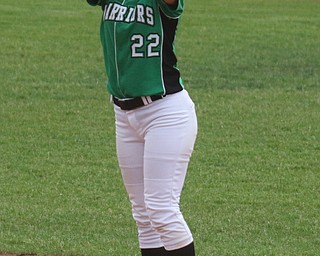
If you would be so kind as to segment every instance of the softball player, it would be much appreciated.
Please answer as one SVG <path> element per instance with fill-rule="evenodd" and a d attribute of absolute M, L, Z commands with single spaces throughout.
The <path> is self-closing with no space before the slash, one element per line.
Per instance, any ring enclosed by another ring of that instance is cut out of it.
<path fill-rule="evenodd" d="M 183 10 L 183 0 L 87 0 L 90 5 L 100 5 L 103 11 L 100 30 L 106 70 L 108 78 L 108 90 L 113 99 L 116 121 L 116 142 L 118 159 L 123 179 L 132 207 L 132 213 L 137 225 L 140 248 L 143 256 L 170 255 L 195 256 L 192 235 L 180 211 L 179 203 L 189 161 L 195 141 L 197 132 L 197 121 L 194 105 L 183 86 L 179 71 L 176 66 L 177 61 L 174 51 L 173 43 L 179 18 Z"/>

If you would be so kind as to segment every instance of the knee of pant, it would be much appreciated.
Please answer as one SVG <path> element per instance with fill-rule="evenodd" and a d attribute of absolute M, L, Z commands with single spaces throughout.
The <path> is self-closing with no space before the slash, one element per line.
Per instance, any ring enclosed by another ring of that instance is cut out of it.
<path fill-rule="evenodd" d="M 139 208 L 133 208 L 132 210 L 132 214 L 135 221 L 138 226 L 143 227 L 150 226 L 150 222 L 149 217 L 145 208 L 143 207 Z"/>
<path fill-rule="evenodd" d="M 151 226 L 151 224 L 148 216 L 139 216 L 133 215 L 135 221 L 137 226 L 142 228 L 146 227 Z"/>
<path fill-rule="evenodd" d="M 156 230 L 161 229 L 165 229 L 165 227 L 176 221 L 177 221 L 177 216 L 181 214 L 178 208 L 172 207 L 149 207 L 151 206 L 147 207 L 147 211 L 150 221 L 152 225 Z"/>

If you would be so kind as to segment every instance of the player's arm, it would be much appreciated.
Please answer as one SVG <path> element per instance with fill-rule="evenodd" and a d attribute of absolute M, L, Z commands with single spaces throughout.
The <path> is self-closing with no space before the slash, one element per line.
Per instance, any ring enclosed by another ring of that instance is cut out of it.
<path fill-rule="evenodd" d="M 178 1 L 179 0 L 165 0 L 163 1 L 169 5 L 176 5 Z"/>
<path fill-rule="evenodd" d="M 101 9 L 104 10 L 104 8 L 108 0 L 86 0 L 89 5 L 94 6 L 101 6 Z"/>
<path fill-rule="evenodd" d="M 99 4 L 100 2 L 100 0 L 87 0 L 88 4 L 89 4 L 94 6 Z"/>
<path fill-rule="evenodd" d="M 166 16 L 170 18 L 175 19 L 180 17 L 183 11 L 184 7 L 184 0 L 157 0 L 162 11 Z"/>
<path fill-rule="evenodd" d="M 104 0 L 87 0 L 88 3 L 93 6 L 99 5 L 101 6 L 104 4 L 102 3 L 106 1 Z"/>

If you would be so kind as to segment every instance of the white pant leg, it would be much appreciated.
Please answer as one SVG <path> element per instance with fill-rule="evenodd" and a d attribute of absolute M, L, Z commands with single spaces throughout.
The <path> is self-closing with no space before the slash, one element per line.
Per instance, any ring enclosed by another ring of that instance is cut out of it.
<path fill-rule="evenodd" d="M 169 100 L 164 101 L 163 104 L 154 114 L 156 116 L 150 124 L 145 137 L 144 164 L 144 180 L 145 202 L 150 219 L 153 226 L 160 234 L 162 242 L 167 250 L 173 250 L 181 248 L 191 243 L 193 239 L 190 231 L 180 211 L 179 205 L 180 201 L 180 196 L 184 183 L 188 165 L 195 141 L 197 130 L 197 123 L 194 106 L 185 91 L 176 95 L 168 96 Z"/>
<path fill-rule="evenodd" d="M 140 246 L 142 248 L 157 248 L 163 246 L 159 234 L 155 231 L 150 222 L 149 217 L 146 211 L 144 200 L 144 188 L 143 165 L 144 141 L 130 125 L 127 119 L 125 112 L 116 108 L 116 139 L 118 160 L 122 175 L 125 187 L 129 196 L 129 199 L 132 205 L 132 214 L 138 228 L 138 234 Z"/>
<path fill-rule="evenodd" d="M 197 123 L 194 106 L 186 91 L 170 95 L 145 107 L 132 111 L 121 111 L 116 106 L 117 126 L 117 144 L 119 161 L 125 183 L 133 209 L 133 214 L 137 222 L 139 231 L 139 239 L 141 248 L 152 248 L 164 246 L 169 250 L 174 250 L 185 246 L 193 241 L 191 233 L 183 218 L 179 208 L 180 194 L 183 186 L 188 164 L 193 148 L 197 131 Z M 141 154 L 143 148 L 143 175 L 138 171 L 133 171 L 130 165 L 138 167 L 141 171 L 141 160 L 135 160 L 136 156 Z M 131 141 L 133 137 L 139 138 L 141 144 L 139 151 L 137 144 Z M 126 124 L 121 125 L 120 118 L 122 114 Z M 161 242 L 155 238 L 157 233 L 161 238 Z M 148 226 L 148 232 L 146 232 L 145 226 Z M 152 230 L 149 225 L 151 221 Z"/>

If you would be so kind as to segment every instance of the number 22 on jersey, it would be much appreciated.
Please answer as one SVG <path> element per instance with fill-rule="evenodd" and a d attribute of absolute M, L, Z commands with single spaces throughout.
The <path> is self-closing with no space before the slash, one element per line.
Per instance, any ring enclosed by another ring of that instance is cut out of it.
<path fill-rule="evenodd" d="M 150 34 L 145 37 L 143 35 L 139 34 L 133 34 L 131 37 L 131 43 L 132 41 L 131 48 L 131 57 L 136 58 L 145 58 L 145 57 L 149 58 L 154 57 L 158 57 L 160 56 L 160 52 L 158 48 L 160 44 L 160 36 L 157 34 Z"/>

